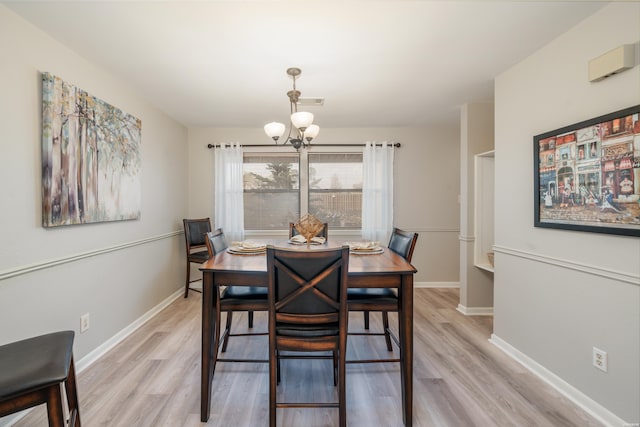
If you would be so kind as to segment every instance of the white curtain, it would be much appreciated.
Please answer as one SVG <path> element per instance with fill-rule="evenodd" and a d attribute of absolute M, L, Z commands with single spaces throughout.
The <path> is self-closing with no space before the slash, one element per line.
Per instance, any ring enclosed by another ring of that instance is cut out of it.
<path fill-rule="evenodd" d="M 233 144 L 222 144 L 215 148 L 215 163 L 214 167 L 215 173 L 215 228 L 222 228 L 224 232 L 228 242 L 244 240 L 244 220 L 243 197 L 243 152 L 239 143 Z"/>
<path fill-rule="evenodd" d="M 387 243 L 393 227 L 393 169 L 394 151 L 393 146 L 385 143 L 380 146 L 368 141 L 363 150 L 363 169 L 362 238 L 367 240 Z"/>

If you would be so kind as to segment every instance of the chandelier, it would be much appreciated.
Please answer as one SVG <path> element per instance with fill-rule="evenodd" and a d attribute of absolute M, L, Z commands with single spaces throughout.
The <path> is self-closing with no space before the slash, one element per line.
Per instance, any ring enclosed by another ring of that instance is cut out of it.
<path fill-rule="evenodd" d="M 291 114 L 289 131 L 283 145 L 288 142 L 297 150 L 308 145 L 318 134 L 320 129 L 317 125 L 312 124 L 314 116 L 309 112 L 297 111 L 297 108 L 301 92 L 296 89 L 296 79 L 301 73 L 300 68 L 289 68 L 285 71 L 293 80 L 293 89 L 287 92 L 290 102 L 290 110 Z M 271 122 L 264 126 L 265 133 L 274 140 L 277 146 L 279 138 L 284 135 L 286 127 L 284 124 L 277 122 Z M 294 126 L 297 129 L 293 131 Z"/>

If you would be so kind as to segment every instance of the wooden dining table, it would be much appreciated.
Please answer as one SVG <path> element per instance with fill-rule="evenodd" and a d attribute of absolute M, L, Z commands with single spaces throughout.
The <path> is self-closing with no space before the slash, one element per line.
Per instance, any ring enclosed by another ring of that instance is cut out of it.
<path fill-rule="evenodd" d="M 402 257 L 387 248 L 380 254 L 349 254 L 348 286 L 356 288 L 397 288 L 399 300 L 399 329 L 402 401 L 404 425 L 408 427 L 412 425 L 413 382 L 413 275 L 417 270 Z M 215 329 L 220 326 L 215 325 L 214 296 L 219 285 L 267 286 L 267 266 L 265 254 L 249 255 L 237 255 L 226 251 L 218 254 L 200 266 L 203 276 L 201 378 L 201 422 L 209 421 L 214 367 L 212 361 L 213 352 L 218 350 L 213 347 Z M 264 242 L 273 246 L 301 250 L 313 250 L 317 248 L 340 247 L 344 242 L 330 240 L 323 245 L 294 245 L 283 240 Z"/>

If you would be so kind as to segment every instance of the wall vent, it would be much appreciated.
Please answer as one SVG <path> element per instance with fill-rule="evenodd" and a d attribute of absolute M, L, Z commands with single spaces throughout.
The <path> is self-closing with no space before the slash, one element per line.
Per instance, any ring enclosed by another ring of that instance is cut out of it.
<path fill-rule="evenodd" d="M 596 82 L 604 79 L 627 69 L 632 68 L 635 64 L 635 46 L 632 44 L 625 44 L 589 61 L 588 69 L 589 75 L 589 81 Z"/>

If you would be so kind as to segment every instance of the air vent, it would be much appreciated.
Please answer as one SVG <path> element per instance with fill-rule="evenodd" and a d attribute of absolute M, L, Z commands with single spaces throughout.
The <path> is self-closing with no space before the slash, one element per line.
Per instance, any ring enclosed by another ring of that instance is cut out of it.
<path fill-rule="evenodd" d="M 627 69 L 635 67 L 635 48 L 633 44 L 626 44 L 610 51 L 590 61 L 588 65 L 589 81 L 596 82 L 616 74 Z"/>
<path fill-rule="evenodd" d="M 299 97 L 297 104 L 299 105 L 314 106 L 323 106 L 324 104 L 324 98 Z"/>

